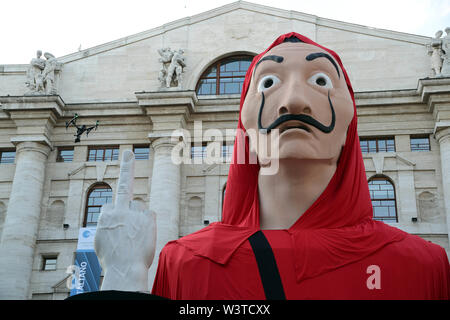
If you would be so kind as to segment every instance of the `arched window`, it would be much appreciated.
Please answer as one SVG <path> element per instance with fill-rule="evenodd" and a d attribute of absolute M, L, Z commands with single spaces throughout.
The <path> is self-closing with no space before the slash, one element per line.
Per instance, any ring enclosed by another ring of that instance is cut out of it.
<path fill-rule="evenodd" d="M 89 227 L 96 226 L 99 218 L 101 208 L 104 204 L 112 202 L 112 190 L 110 186 L 105 183 L 100 183 L 102 184 L 97 184 L 92 187 L 89 191 L 87 195 L 86 207 L 85 212 L 85 216 L 83 224 L 83 227 Z"/>
<path fill-rule="evenodd" d="M 387 221 L 398 222 L 395 191 L 393 183 L 386 177 L 382 176 L 378 176 L 370 179 L 368 183 L 369 185 L 370 196 L 372 201 L 373 211 L 373 220 Z"/>
<path fill-rule="evenodd" d="M 196 88 L 197 95 L 211 95 L 234 94 L 240 94 L 241 92 L 246 72 L 250 65 L 253 58 L 253 56 L 247 55 L 239 55 L 225 58 L 216 62 L 205 71 L 200 78 Z"/>

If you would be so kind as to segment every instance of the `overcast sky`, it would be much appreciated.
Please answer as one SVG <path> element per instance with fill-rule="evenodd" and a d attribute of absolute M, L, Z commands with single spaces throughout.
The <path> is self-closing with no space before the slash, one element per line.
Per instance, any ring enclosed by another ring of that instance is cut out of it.
<path fill-rule="evenodd" d="M 0 64 L 27 64 L 35 55 L 37 49 L 50 52 L 59 57 L 78 51 L 78 48 L 85 49 L 160 26 L 169 22 L 216 8 L 235 1 L 225 0 L 58 0 L 31 1 L 27 0 L 0 0 Z M 252 0 L 251 2 L 273 7 L 306 13 L 337 20 L 373 27 L 433 37 L 437 30 L 441 30 L 450 25 L 450 0 L 275 0 Z M 268 38 L 268 43 L 274 40 Z"/>

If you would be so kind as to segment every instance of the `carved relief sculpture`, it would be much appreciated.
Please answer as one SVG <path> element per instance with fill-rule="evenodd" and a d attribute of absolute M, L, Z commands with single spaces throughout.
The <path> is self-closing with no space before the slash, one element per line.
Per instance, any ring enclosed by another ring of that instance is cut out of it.
<path fill-rule="evenodd" d="M 46 52 L 43 56 L 47 59 L 45 63 L 45 67 L 42 73 L 43 82 L 45 89 L 46 94 L 53 95 L 51 94 L 56 94 L 55 79 L 55 71 L 57 67 L 57 61 L 55 57 L 50 53 Z"/>
<path fill-rule="evenodd" d="M 57 91 L 55 81 L 55 71 L 60 71 L 61 67 L 56 58 L 52 54 L 48 52 L 44 53 L 45 60 L 41 58 L 42 54 L 42 50 L 38 50 L 35 58 L 30 61 L 30 64 L 27 70 L 27 78 L 25 83 L 28 89 L 27 95 L 53 95 L 57 94 Z"/>
<path fill-rule="evenodd" d="M 42 51 L 38 50 L 36 54 L 36 58 L 33 58 L 30 62 L 27 72 L 27 79 L 25 83 L 29 90 L 29 93 L 32 93 L 42 91 L 43 87 L 42 75 L 42 71 L 45 67 L 45 60 L 41 59 Z"/>
<path fill-rule="evenodd" d="M 177 51 L 172 51 L 169 47 L 157 50 L 160 55 L 159 61 L 163 64 L 160 71 L 158 78 L 162 86 L 167 88 L 174 87 L 181 87 L 182 77 L 183 68 L 186 66 L 185 62 L 185 58 L 183 57 L 184 51 L 182 48 Z"/>
<path fill-rule="evenodd" d="M 446 27 L 448 28 L 445 28 L 446 35 L 442 40 L 442 49 L 444 53 L 443 58 L 443 63 L 441 72 L 443 76 L 450 76 L 450 27 Z"/>
<path fill-rule="evenodd" d="M 441 76 L 441 72 L 443 64 L 444 51 L 442 49 L 442 41 L 441 37 L 443 33 L 441 30 L 440 30 L 436 32 L 435 37 L 428 46 L 428 54 L 429 54 L 431 58 L 430 59 L 432 72 L 432 76 L 439 77 Z"/>

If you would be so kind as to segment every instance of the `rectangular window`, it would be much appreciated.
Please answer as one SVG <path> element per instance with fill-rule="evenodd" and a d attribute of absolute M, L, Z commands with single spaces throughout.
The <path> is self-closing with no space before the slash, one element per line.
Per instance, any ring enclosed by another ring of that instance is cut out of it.
<path fill-rule="evenodd" d="M 395 142 L 394 137 L 372 137 L 370 138 L 360 138 L 360 145 L 362 153 L 366 153 L 387 152 L 395 152 Z"/>
<path fill-rule="evenodd" d="M 58 147 L 58 152 L 56 161 L 59 162 L 72 162 L 73 160 L 74 152 L 74 148 L 72 147 Z"/>
<path fill-rule="evenodd" d="M 222 158 L 227 162 L 231 162 L 233 150 L 234 148 L 234 144 L 228 145 L 227 145 L 225 141 L 222 146 Z"/>
<path fill-rule="evenodd" d="M 44 256 L 43 259 L 42 270 L 45 271 L 52 271 L 56 270 L 56 268 L 57 256 Z"/>
<path fill-rule="evenodd" d="M 430 143 L 429 136 L 427 135 L 423 136 L 410 136 L 410 141 L 411 151 L 430 151 Z"/>
<path fill-rule="evenodd" d="M 88 157 L 87 161 L 107 161 L 118 160 L 119 154 L 119 146 L 90 146 L 88 149 Z"/>
<path fill-rule="evenodd" d="M 198 158 L 202 158 L 202 159 L 206 158 L 206 153 L 207 143 L 205 142 L 201 143 L 201 144 L 197 142 L 198 143 L 192 143 L 191 146 L 191 159 Z"/>
<path fill-rule="evenodd" d="M 13 164 L 15 160 L 15 150 L 7 149 L 5 150 L 0 150 L 0 164 Z"/>
<path fill-rule="evenodd" d="M 138 160 L 148 160 L 149 158 L 149 147 L 148 145 L 146 146 L 134 146 L 133 151 L 135 155 L 135 159 Z"/>

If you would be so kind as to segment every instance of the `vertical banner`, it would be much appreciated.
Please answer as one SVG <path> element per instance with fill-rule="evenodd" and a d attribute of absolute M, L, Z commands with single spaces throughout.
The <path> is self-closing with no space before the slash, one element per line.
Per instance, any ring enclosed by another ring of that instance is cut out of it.
<path fill-rule="evenodd" d="M 72 283 L 71 287 L 70 296 L 87 292 L 99 291 L 100 287 L 99 286 L 101 271 L 101 267 L 94 249 L 94 240 L 96 229 L 96 227 L 87 227 L 85 228 L 80 228 L 77 248 L 75 260 L 75 265 L 73 269 Z"/>

